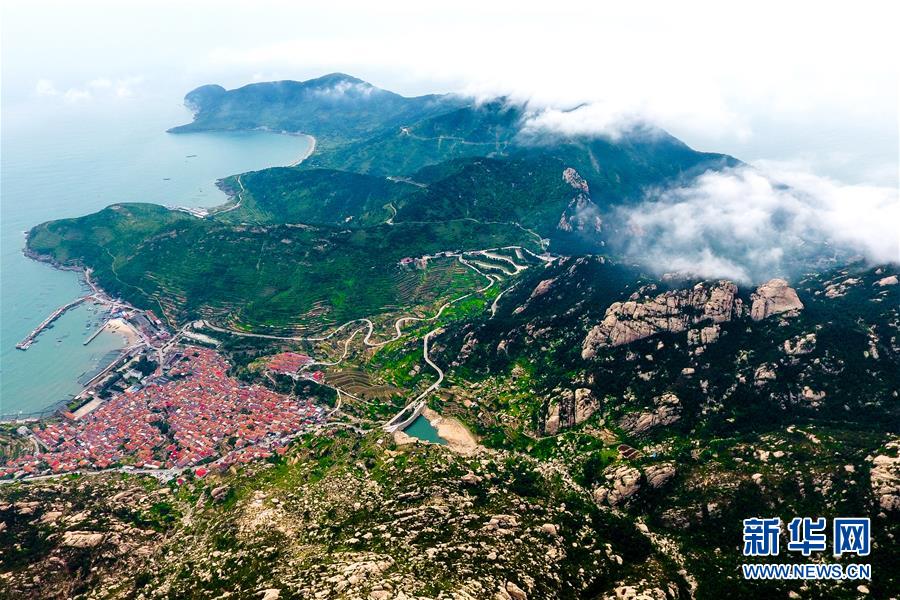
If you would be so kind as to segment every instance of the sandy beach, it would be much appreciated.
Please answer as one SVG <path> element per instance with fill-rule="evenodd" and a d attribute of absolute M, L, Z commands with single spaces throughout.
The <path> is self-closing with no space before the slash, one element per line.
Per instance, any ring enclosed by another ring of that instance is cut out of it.
<path fill-rule="evenodd" d="M 293 167 L 297 166 L 307 159 L 312 155 L 315 150 L 316 146 L 316 138 L 312 136 L 305 134 L 301 134 L 308 137 L 311 141 L 308 151 L 302 156 L 288 166 Z"/>
<path fill-rule="evenodd" d="M 127 346 L 130 346 L 139 341 L 140 337 L 136 329 L 121 318 L 115 318 L 108 320 L 104 328 L 109 331 L 123 336 L 124 339 Z"/>

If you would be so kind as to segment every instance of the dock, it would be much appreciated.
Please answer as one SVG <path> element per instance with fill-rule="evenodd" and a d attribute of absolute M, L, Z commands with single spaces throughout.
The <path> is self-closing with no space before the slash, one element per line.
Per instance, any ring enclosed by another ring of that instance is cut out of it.
<path fill-rule="evenodd" d="M 83 296 L 57 309 L 49 316 L 36 328 L 20 342 L 16 344 L 16 348 L 23 351 L 29 348 L 39 334 L 67 311 L 87 300 L 90 296 Z"/>
<path fill-rule="evenodd" d="M 137 354 L 144 347 L 140 345 L 131 346 L 123 349 L 119 356 L 103 369 L 91 378 L 85 385 L 81 392 L 74 397 L 75 400 L 83 400 L 90 393 L 94 386 L 98 383 L 114 370 L 120 367 Z"/>
<path fill-rule="evenodd" d="M 86 346 L 91 342 L 105 329 L 109 322 L 109 320 L 107 320 L 83 342 L 83 345 Z"/>

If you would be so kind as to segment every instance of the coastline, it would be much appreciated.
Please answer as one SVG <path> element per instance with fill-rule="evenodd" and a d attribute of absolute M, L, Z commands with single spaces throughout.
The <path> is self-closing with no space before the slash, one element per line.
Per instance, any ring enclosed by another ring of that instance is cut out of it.
<path fill-rule="evenodd" d="M 25 258 L 47 265 L 56 270 L 78 273 L 79 281 L 94 294 L 98 295 L 94 300 L 104 304 L 112 300 L 112 296 L 91 280 L 89 270 L 77 261 L 62 263 L 52 256 L 33 250 L 29 245 L 29 239 L 35 228 L 41 226 L 42 221 L 23 231 L 24 241 L 21 247 L 22 254 Z M 103 331 L 114 333 L 121 338 L 121 350 L 134 346 L 141 341 L 141 336 L 133 327 L 122 319 L 110 319 L 102 327 Z M 26 413 L 20 412 L 2 415 L 4 419 L 13 422 L 20 422 L 24 418 L 33 418 L 37 420 L 54 416 L 61 410 L 66 408 L 71 399 L 59 399 L 45 405 L 39 410 L 30 411 Z M 283 135 L 308 137 L 308 146 L 301 155 L 287 166 L 292 167 L 300 164 L 313 154 L 317 146 L 317 139 L 309 134 L 269 131 L 268 133 L 279 133 Z M 220 185 L 225 179 L 221 179 L 215 184 L 230 197 L 220 207 L 228 207 L 240 190 L 231 190 Z"/>
<path fill-rule="evenodd" d="M 236 175 L 230 175 L 216 180 L 215 184 L 217 188 L 227 195 L 227 200 L 223 204 L 200 209 L 206 211 L 204 216 L 208 216 L 232 210 L 235 197 L 242 192 L 227 186 L 225 183 L 226 179 Z M 289 168 L 297 167 L 309 158 L 314 152 L 317 146 L 317 139 L 312 135 L 303 133 L 277 132 L 266 129 L 251 129 L 243 131 L 264 131 L 268 133 L 298 137 L 307 137 L 310 141 L 309 147 L 305 153 L 294 161 L 284 167 Z M 277 164 L 267 168 L 277 168 Z M 235 176 L 240 177 L 241 173 Z M 180 207 L 176 210 L 183 210 Z"/>
<path fill-rule="evenodd" d="M 122 318 L 113 318 L 108 320 L 104 326 L 104 329 L 112 333 L 117 334 L 122 336 L 126 347 L 132 346 L 139 341 L 140 337 L 136 329 Z"/>
<path fill-rule="evenodd" d="M 298 166 L 309 158 L 314 152 L 316 148 L 317 144 L 317 140 L 314 136 L 307 134 L 290 134 L 288 135 L 303 136 L 309 138 L 310 142 L 310 146 L 306 153 L 295 161 L 286 166 L 290 167 L 294 167 Z"/>

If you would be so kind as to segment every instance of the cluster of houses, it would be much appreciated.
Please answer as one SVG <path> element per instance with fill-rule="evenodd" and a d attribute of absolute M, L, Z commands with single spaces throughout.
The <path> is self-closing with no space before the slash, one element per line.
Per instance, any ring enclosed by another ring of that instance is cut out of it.
<path fill-rule="evenodd" d="M 292 374 L 297 372 L 300 368 L 313 362 L 311 358 L 307 355 L 293 352 L 282 352 L 269 358 L 267 366 L 269 370 L 277 373 L 286 374 Z"/>
<path fill-rule="evenodd" d="M 35 424 L 30 431 L 39 448 L 37 453 L 16 457 L 0 467 L 0 477 L 12 477 L 129 465 L 147 469 L 182 469 L 210 463 L 223 467 L 280 453 L 291 439 L 323 419 L 324 411 L 307 400 L 280 394 L 261 386 L 247 385 L 227 374 L 228 366 L 222 356 L 210 349 L 186 347 L 169 364 L 165 375 L 152 378 L 141 388 L 131 388 L 111 398 L 81 419 L 66 419 Z"/>

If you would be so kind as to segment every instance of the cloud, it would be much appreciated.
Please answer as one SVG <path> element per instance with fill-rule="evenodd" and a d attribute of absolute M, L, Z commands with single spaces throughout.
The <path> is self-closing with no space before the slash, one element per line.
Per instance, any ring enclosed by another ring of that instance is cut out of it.
<path fill-rule="evenodd" d="M 35 86 L 34 92 L 38 97 L 49 98 L 60 98 L 68 103 L 80 103 L 98 99 L 104 100 L 109 99 L 123 99 L 135 96 L 135 88 L 143 82 L 144 78 L 140 76 L 132 76 L 113 80 L 103 77 L 92 79 L 82 84 L 70 87 L 61 92 L 56 86 L 54 82 L 48 79 L 39 79 Z"/>
<path fill-rule="evenodd" d="M 56 88 L 52 81 L 45 79 L 40 79 L 35 86 L 35 94 L 41 97 L 45 97 L 58 96 L 60 92 Z"/>
<path fill-rule="evenodd" d="M 63 98 L 68 102 L 73 103 L 81 102 L 89 100 L 93 97 L 90 91 L 82 88 L 70 88 L 63 94 Z"/>
<path fill-rule="evenodd" d="M 900 262 L 900 199 L 895 188 L 861 185 L 847 185 L 776 163 L 761 163 L 754 167 L 747 166 L 700 175 L 689 184 L 649 191 L 640 205 L 615 209 L 612 218 L 618 228 L 618 234 L 612 241 L 613 248 L 659 273 L 678 272 L 708 278 L 726 277 L 744 282 L 757 282 L 778 275 L 791 276 L 823 259 L 859 255 L 871 263 Z"/>
<path fill-rule="evenodd" d="M 376 88 L 363 82 L 342 81 L 332 86 L 315 90 L 314 94 L 321 97 L 332 100 L 339 100 L 347 97 L 358 98 L 368 98 Z"/>
<path fill-rule="evenodd" d="M 597 135 L 616 140 L 640 124 L 643 120 L 638 113 L 623 106 L 616 106 L 606 101 L 582 105 L 570 110 L 548 107 L 538 111 L 524 121 L 521 132 L 523 137 L 540 136 L 549 132 L 556 133 L 568 137 Z"/>

